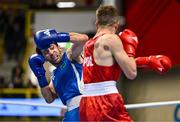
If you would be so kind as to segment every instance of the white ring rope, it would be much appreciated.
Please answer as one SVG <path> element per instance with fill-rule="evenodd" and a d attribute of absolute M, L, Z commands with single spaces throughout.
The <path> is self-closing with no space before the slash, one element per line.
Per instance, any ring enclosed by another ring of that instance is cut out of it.
<path fill-rule="evenodd" d="M 5 104 L 16 105 L 20 105 L 33 106 L 46 107 L 55 108 L 59 109 L 59 108 L 63 109 L 64 108 L 68 108 L 65 106 L 60 105 L 62 106 L 59 105 L 47 104 L 30 103 L 31 102 L 20 102 L 10 101 L 4 100 L 0 100 L 0 104 Z"/>
<path fill-rule="evenodd" d="M 141 108 L 154 107 L 158 107 L 162 106 L 173 105 L 180 104 L 180 101 L 166 101 L 162 102 L 157 102 L 145 103 L 131 104 L 125 105 L 126 109 L 132 109 Z"/>
<path fill-rule="evenodd" d="M 154 107 L 158 107 L 162 106 L 173 105 L 180 104 L 180 101 L 166 101 L 162 102 L 157 102 L 145 103 L 131 104 L 125 105 L 126 109 L 134 109 L 141 108 Z M 45 107 L 58 108 L 59 110 L 59 108 L 63 109 L 61 108 L 66 108 L 66 106 L 62 106 L 50 104 L 42 104 L 23 102 L 16 102 L 4 100 L 0 100 L 0 104 L 5 104 L 20 105 L 35 106 Z"/>

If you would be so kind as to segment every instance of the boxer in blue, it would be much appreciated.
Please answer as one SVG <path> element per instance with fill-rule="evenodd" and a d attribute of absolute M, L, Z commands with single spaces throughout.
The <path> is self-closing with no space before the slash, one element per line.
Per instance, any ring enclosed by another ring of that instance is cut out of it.
<path fill-rule="evenodd" d="M 67 33 L 66 32 L 60 33 L 56 32 L 56 30 L 52 29 L 47 29 L 45 30 L 41 30 L 35 33 L 34 38 L 35 43 L 37 47 L 36 49 L 37 53 L 30 56 L 29 61 L 29 65 L 31 69 L 37 78 L 41 91 L 42 94 L 47 103 L 52 103 L 56 97 L 57 96 L 60 98 L 63 103 L 63 104 L 67 106 L 67 111 L 65 114 L 63 121 L 79 121 L 79 106 L 81 95 L 81 94 L 83 87 L 83 83 L 81 80 L 82 70 L 82 66 L 83 60 L 81 56 L 81 53 L 83 49 L 83 46 L 88 39 L 88 37 L 86 34 L 74 33 L 75 32 Z M 56 67 L 52 74 L 51 80 L 49 84 L 48 82 L 45 75 L 45 70 L 43 66 L 46 60 Z M 58 45 L 57 42 L 71 42 L 73 43 L 72 47 L 66 50 Z"/>

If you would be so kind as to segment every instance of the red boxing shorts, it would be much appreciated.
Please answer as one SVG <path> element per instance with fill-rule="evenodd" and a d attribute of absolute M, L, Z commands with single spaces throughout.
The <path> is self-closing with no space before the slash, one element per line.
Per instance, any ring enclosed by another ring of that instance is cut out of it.
<path fill-rule="evenodd" d="M 119 121 L 126 122 L 131 122 L 132 120 L 128 114 L 125 108 L 124 103 L 122 97 L 118 92 L 117 88 L 116 87 L 115 81 L 105 81 L 105 82 L 86 84 L 85 85 L 85 91 L 80 103 L 80 121 L 112 121 L 121 122 Z"/>

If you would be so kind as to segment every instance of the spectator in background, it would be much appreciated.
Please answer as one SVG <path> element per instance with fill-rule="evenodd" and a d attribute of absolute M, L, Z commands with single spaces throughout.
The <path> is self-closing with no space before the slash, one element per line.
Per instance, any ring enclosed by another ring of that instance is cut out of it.
<path fill-rule="evenodd" d="M 4 76 L 0 75 L 0 98 L 6 97 L 6 95 L 2 94 L 1 91 L 3 88 L 7 88 L 7 86 L 8 88 L 7 83 Z"/>
<path fill-rule="evenodd" d="M 15 39 L 14 41 L 16 42 L 15 45 L 16 43 L 15 48 L 16 48 L 15 51 L 16 49 L 15 59 L 18 60 L 23 57 L 25 51 L 26 45 L 25 30 L 25 13 L 21 10 L 17 10 L 16 13 L 19 13 L 15 16 L 14 21 L 14 33 Z"/>
<path fill-rule="evenodd" d="M 13 87 L 16 88 L 24 88 L 24 82 L 23 77 L 24 73 L 24 69 L 22 65 L 22 62 L 20 61 L 19 60 L 17 64 L 15 67 L 13 67 L 12 71 L 12 75 L 11 80 L 13 84 Z"/>
<path fill-rule="evenodd" d="M 7 82 L 5 81 L 5 77 L 1 75 L 0 76 L 0 88 L 6 88 L 7 86 Z"/>
<path fill-rule="evenodd" d="M 36 85 L 33 84 L 30 78 L 29 80 L 28 78 L 26 86 L 28 88 L 37 88 Z"/>
<path fill-rule="evenodd" d="M 24 15 L 21 11 L 9 10 L 8 10 L 7 14 L 8 18 L 6 24 L 7 24 L 5 32 L 4 41 L 5 39 L 5 49 L 8 59 L 15 59 L 16 61 L 23 57 L 23 53 L 26 47 L 25 30 L 25 19 Z"/>
<path fill-rule="evenodd" d="M 14 47 L 15 43 L 14 38 L 14 32 L 13 23 L 13 19 L 12 12 L 13 12 L 12 10 L 8 10 L 7 12 L 6 10 L 7 14 L 6 29 L 5 28 L 4 41 L 5 51 L 8 59 L 10 60 L 12 59 L 14 54 L 16 51 L 13 49 L 15 49 Z"/>
<path fill-rule="evenodd" d="M 0 35 L 1 37 L 4 33 L 6 27 L 7 17 L 7 16 L 4 10 L 0 10 Z"/>

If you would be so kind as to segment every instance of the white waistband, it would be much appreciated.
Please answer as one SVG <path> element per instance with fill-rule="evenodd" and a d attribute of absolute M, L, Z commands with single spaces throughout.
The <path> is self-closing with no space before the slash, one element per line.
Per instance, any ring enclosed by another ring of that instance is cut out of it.
<path fill-rule="evenodd" d="M 78 107 L 79 107 L 80 102 L 82 95 L 81 95 L 74 97 L 67 101 L 66 104 L 68 111 L 70 111 Z"/>
<path fill-rule="evenodd" d="M 118 91 L 116 87 L 116 81 L 102 81 L 104 82 L 93 83 L 85 84 L 83 94 L 83 96 L 97 96 L 109 94 L 116 93 L 118 93 Z"/>

